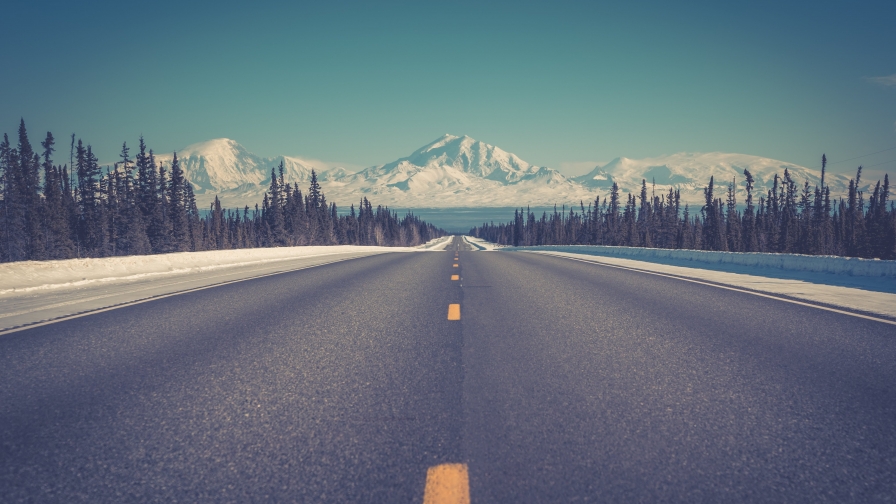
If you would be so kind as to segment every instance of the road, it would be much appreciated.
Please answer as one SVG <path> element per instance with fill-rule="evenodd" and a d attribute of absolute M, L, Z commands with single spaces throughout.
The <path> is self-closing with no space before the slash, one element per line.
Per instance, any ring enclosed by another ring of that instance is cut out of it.
<path fill-rule="evenodd" d="M 377 255 L 195 291 L 0 336 L 0 500 L 7 502 L 423 502 L 428 470 L 441 464 L 466 464 L 471 502 L 887 502 L 896 497 L 896 331 L 892 325 L 705 285 L 537 254 L 463 251 L 450 251 Z M 460 320 L 447 320 L 451 304 L 460 305 Z"/>

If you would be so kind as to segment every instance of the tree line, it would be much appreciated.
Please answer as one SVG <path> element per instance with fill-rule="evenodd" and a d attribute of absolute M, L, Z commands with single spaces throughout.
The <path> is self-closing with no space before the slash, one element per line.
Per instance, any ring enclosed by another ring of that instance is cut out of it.
<path fill-rule="evenodd" d="M 339 215 L 336 204 L 328 202 L 313 170 L 307 195 L 303 195 L 297 184 L 284 181 L 283 163 L 271 172 L 271 183 L 259 208 L 225 209 L 216 195 L 207 212 L 199 212 L 193 190 L 182 169 L 175 152 L 169 168 L 157 161 L 141 136 L 136 154 L 132 159 L 128 145 L 123 143 L 119 161 L 112 167 L 102 168 L 90 145 L 72 135 L 69 164 L 54 164 L 55 138 L 48 132 L 38 152 L 31 146 L 23 119 L 19 125 L 17 145 L 13 146 L 5 133 L 0 144 L 0 262 L 153 254 L 175 252 L 303 245 L 337 245 L 417 246 L 445 233 L 410 213 L 403 217 L 383 206 L 374 207 L 365 197 L 345 215 Z"/>
<path fill-rule="evenodd" d="M 866 194 L 859 190 L 862 166 L 850 182 L 847 196 L 832 200 L 829 187 L 824 183 L 827 160 L 823 154 L 821 186 L 799 185 L 785 168 L 783 177 L 775 175 L 773 187 L 755 201 L 754 177 L 745 169 L 745 205 L 739 206 L 737 201 L 738 187 L 734 180 L 728 183 L 724 198 L 717 197 L 714 176 L 704 190 L 705 203 L 697 212 L 681 204 L 679 191 L 671 188 L 667 194 L 656 195 L 643 179 L 639 197 L 631 193 L 623 200 L 618 185 L 614 183 L 609 195 L 602 199 L 598 196 L 593 203 L 543 213 L 539 218 L 527 208 L 515 210 L 513 221 L 506 223 L 486 223 L 470 230 L 471 235 L 502 245 L 522 246 L 543 245 L 601 245 L 743 252 L 790 253 L 888 259 L 896 259 L 896 209 L 890 200 L 888 175 L 876 183 L 866 203 Z"/>

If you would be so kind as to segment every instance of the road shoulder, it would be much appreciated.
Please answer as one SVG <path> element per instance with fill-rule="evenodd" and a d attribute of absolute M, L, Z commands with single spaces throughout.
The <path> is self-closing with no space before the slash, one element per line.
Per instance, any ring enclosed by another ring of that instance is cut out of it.
<path fill-rule="evenodd" d="M 736 287 L 741 289 L 780 296 L 826 306 L 836 307 L 860 313 L 879 315 L 892 320 L 896 320 L 896 294 L 871 291 L 855 288 L 818 284 L 800 280 L 772 278 L 746 274 L 715 271 L 696 268 L 666 265 L 635 260 L 556 251 L 524 251 L 528 253 L 548 255 L 659 274 L 703 281 L 714 284 Z"/>

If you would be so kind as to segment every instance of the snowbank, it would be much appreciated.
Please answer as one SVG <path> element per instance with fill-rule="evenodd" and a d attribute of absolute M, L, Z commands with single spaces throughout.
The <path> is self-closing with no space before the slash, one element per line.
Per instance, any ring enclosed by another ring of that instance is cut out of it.
<path fill-rule="evenodd" d="M 0 264 L 0 295 L 6 294 L 83 286 L 113 282 L 124 282 L 147 279 L 151 277 L 163 277 L 210 271 L 220 269 L 263 264 L 304 258 L 344 254 L 375 254 L 391 252 L 408 252 L 432 250 L 443 244 L 438 239 L 426 244 L 433 248 L 354 246 L 320 246 L 264 248 L 218 251 L 190 252 L 139 256 L 45 261 L 27 261 Z"/>
<path fill-rule="evenodd" d="M 442 251 L 446 249 L 448 245 L 450 245 L 455 235 L 451 235 L 439 238 L 431 240 L 425 244 L 416 248 L 420 248 L 433 251 Z"/>
<path fill-rule="evenodd" d="M 534 252 L 565 257 L 718 283 L 830 305 L 896 318 L 896 262 L 832 256 L 812 256 L 792 254 L 741 253 L 602 246 L 552 246 L 504 247 L 475 238 L 464 237 L 469 242 L 487 250 Z"/>
<path fill-rule="evenodd" d="M 484 240 L 479 238 L 468 236 L 463 236 L 463 240 L 477 250 L 494 250 L 501 247 L 501 246 Z"/>
<path fill-rule="evenodd" d="M 522 250 L 527 252 L 565 257 L 578 260 L 635 269 L 656 274 L 670 275 L 748 289 L 753 291 L 786 296 L 790 298 L 844 308 L 855 311 L 885 316 L 896 321 L 896 294 L 865 289 L 825 284 L 820 282 L 778 278 L 689 267 L 674 266 L 624 258 L 599 256 L 587 254 L 559 251 L 554 248 L 550 251 L 533 249 L 528 247 Z M 823 273 L 813 273 L 813 275 L 826 275 Z"/>
<path fill-rule="evenodd" d="M 646 248 L 579 245 L 581 246 L 552 246 L 510 247 L 503 250 L 529 250 L 558 251 L 582 254 L 624 258 L 654 262 L 661 262 L 668 259 L 693 263 L 695 268 L 701 265 L 720 264 L 767 268 L 816 273 L 827 273 L 841 275 L 873 277 L 887 277 L 896 280 L 896 261 L 887 261 L 872 259 L 850 258 L 835 256 L 816 256 L 792 254 L 721 252 L 690 250 L 681 250 Z"/>

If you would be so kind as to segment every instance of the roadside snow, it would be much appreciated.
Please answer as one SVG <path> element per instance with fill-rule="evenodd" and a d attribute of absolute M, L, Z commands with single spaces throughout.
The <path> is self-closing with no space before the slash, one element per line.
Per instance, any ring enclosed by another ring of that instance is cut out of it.
<path fill-rule="evenodd" d="M 704 269 L 697 267 L 683 267 L 615 257 L 607 257 L 556 250 L 528 250 L 524 248 L 515 248 L 521 251 L 572 258 L 585 261 L 642 270 L 648 272 L 666 274 L 712 282 L 772 294 L 782 295 L 797 299 L 896 318 L 896 294 L 872 290 L 819 283 L 803 280 L 778 278 Z M 896 278 L 884 276 L 884 281 L 896 282 Z M 823 281 L 829 275 L 817 275 Z"/>
<path fill-rule="evenodd" d="M 484 240 L 479 238 L 468 236 L 463 236 L 464 241 L 465 241 L 472 246 L 477 250 L 494 250 L 501 247 L 501 246 Z"/>
<path fill-rule="evenodd" d="M 323 265 L 328 263 L 390 252 L 426 252 L 444 249 L 451 240 L 443 237 L 417 247 L 329 246 L 266 248 L 220 251 L 191 252 L 155 255 L 49 261 L 32 261 L 0 264 L 0 330 L 32 324 L 43 321 L 188 290 L 197 289 L 271 274 Z"/>
<path fill-rule="evenodd" d="M 891 261 L 833 256 L 821 256 L 794 254 L 725 252 L 694 250 L 681 250 L 652 248 L 576 245 L 574 246 L 542 246 L 507 248 L 509 250 L 535 250 L 558 251 L 624 258 L 656 262 L 676 261 L 678 266 L 687 263 L 697 265 L 716 265 L 770 268 L 791 271 L 869 277 L 885 277 L 896 280 L 896 261 Z"/>
<path fill-rule="evenodd" d="M 794 254 L 742 253 L 583 245 L 563 246 L 504 247 L 481 239 L 465 236 L 465 240 L 483 250 L 518 251 L 558 256 L 711 282 L 771 294 L 781 295 L 796 299 L 896 318 L 896 262 L 834 256 L 811 256 Z"/>
<path fill-rule="evenodd" d="M 0 264 L 0 295 L 33 291 L 87 286 L 92 284 L 141 280 L 152 277 L 179 276 L 236 267 L 258 265 L 304 258 L 335 255 L 348 253 L 375 254 L 389 252 L 404 252 L 420 250 L 412 248 L 361 247 L 355 246 L 312 246 L 300 247 L 265 248 L 218 251 L 190 252 L 139 256 L 43 261 L 27 261 Z"/>
<path fill-rule="evenodd" d="M 451 242 L 455 235 L 450 235 L 432 240 L 426 244 L 422 245 L 417 248 L 421 248 L 433 251 L 444 251 Z"/>

